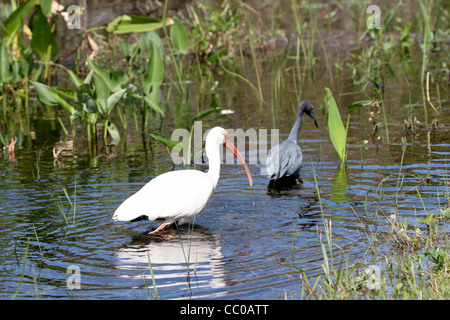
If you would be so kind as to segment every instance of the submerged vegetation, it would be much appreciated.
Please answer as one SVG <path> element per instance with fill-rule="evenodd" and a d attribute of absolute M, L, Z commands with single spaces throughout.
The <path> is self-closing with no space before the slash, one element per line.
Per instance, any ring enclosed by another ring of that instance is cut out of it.
<path fill-rule="evenodd" d="M 345 202 L 342 192 L 348 188 L 347 163 L 361 160 L 361 169 L 364 164 L 364 152 L 370 144 L 402 149 L 398 174 L 386 176 L 371 194 L 379 205 L 375 208 L 352 208 L 361 223 L 365 225 L 370 263 L 357 263 L 353 265 L 334 257 L 333 222 L 320 202 L 323 230 L 317 230 L 323 256 L 323 272 L 313 280 L 301 267 L 287 261 L 281 263 L 299 273 L 303 298 L 322 299 L 371 298 L 380 299 L 450 299 L 448 271 L 450 260 L 447 225 L 450 214 L 449 180 L 441 181 L 435 194 L 423 195 L 418 187 L 428 185 L 430 177 L 416 176 L 417 188 L 407 191 L 402 190 L 406 174 L 402 169 L 407 146 L 414 144 L 419 134 L 426 133 L 430 150 L 433 136 L 449 120 L 444 111 L 448 109 L 450 6 L 445 0 L 419 0 L 413 3 L 385 1 L 379 8 L 382 12 L 367 11 L 370 2 L 350 1 L 327 4 L 301 0 L 269 1 L 253 6 L 241 1 L 223 0 L 217 1 L 195 0 L 178 9 L 171 8 L 168 2 L 148 2 L 140 15 L 122 14 L 101 25 L 88 28 L 81 25 L 87 14 L 84 10 L 73 11 L 51 0 L 12 1 L 0 5 L 0 161 L 15 166 L 18 152 L 35 152 L 36 164 L 32 171 L 37 184 L 41 179 L 40 163 L 44 147 L 52 149 L 56 167 L 66 150 L 87 158 L 91 166 L 98 167 L 100 155 L 126 154 L 130 144 L 142 144 L 146 153 L 155 145 L 170 151 L 181 146 L 168 135 L 172 128 L 186 128 L 192 134 L 194 120 L 226 119 L 228 111 L 244 114 L 251 113 L 257 124 L 268 123 L 278 129 L 282 119 L 282 105 L 295 112 L 300 101 L 306 97 L 318 104 L 331 142 L 337 153 L 340 164 L 332 181 L 333 202 L 339 204 Z M 413 222 L 402 216 L 397 197 L 388 210 L 381 205 L 387 184 L 395 194 L 404 193 L 422 203 Z M 76 182 L 72 201 L 66 186 L 61 187 L 70 206 L 67 212 L 61 199 L 56 205 L 67 227 L 76 225 L 77 191 Z M 49 144 L 37 134 L 34 119 L 49 118 L 58 130 L 57 143 Z M 398 96 L 397 105 L 387 105 L 387 91 L 394 86 L 406 87 L 407 96 Z M 403 108 L 405 112 L 400 124 L 388 116 L 393 108 Z M 352 121 L 371 127 L 372 137 L 362 136 Z M 192 154 L 190 144 L 188 150 L 182 150 L 186 167 L 199 155 Z M 383 278 L 372 277 L 373 266 L 383 265 Z M 439 208 L 427 206 L 426 197 L 439 199 Z M 360 154 L 350 154 L 348 144 L 360 145 Z M 354 91 L 349 98 L 343 83 L 350 83 Z M 229 87 L 238 87 L 239 97 L 230 96 Z M 382 243 L 389 248 L 388 252 L 378 253 Z M 30 247 L 28 240 L 23 260 L 27 260 Z M 25 268 L 24 262 L 18 282 L 22 284 Z M 321 190 L 315 180 L 319 202 Z M 159 293 L 152 278 L 156 299 Z M 373 230 L 378 225 L 389 226 Z M 380 280 L 374 286 L 367 283 Z"/>

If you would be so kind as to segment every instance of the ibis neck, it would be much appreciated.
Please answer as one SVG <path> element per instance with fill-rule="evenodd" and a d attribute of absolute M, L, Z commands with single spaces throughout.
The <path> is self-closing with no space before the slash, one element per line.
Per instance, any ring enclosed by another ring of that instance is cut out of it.
<path fill-rule="evenodd" d="M 219 179 L 220 173 L 220 153 L 219 148 L 207 148 L 206 153 L 208 158 L 209 164 L 209 169 L 207 173 L 207 174 L 211 179 L 213 183 L 215 189 L 217 185 Z"/>
<path fill-rule="evenodd" d="M 289 140 L 297 141 L 302 122 L 302 115 L 301 113 L 297 115 L 297 118 L 290 132 L 288 139 Z"/>

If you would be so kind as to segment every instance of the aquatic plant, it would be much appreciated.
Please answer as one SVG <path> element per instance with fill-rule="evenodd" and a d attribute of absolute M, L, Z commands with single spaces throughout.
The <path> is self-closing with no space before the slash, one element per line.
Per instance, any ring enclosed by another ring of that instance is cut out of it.
<path fill-rule="evenodd" d="M 334 147 L 338 154 L 341 161 L 340 167 L 345 167 L 346 163 L 346 145 L 348 125 L 350 117 L 350 114 L 349 114 L 346 128 L 343 124 L 339 110 L 335 100 L 330 89 L 325 87 L 325 92 L 324 101 L 328 107 L 328 121 L 329 135 Z"/>
<path fill-rule="evenodd" d="M 239 44 L 237 40 L 242 37 L 244 31 L 243 24 L 244 13 L 242 9 L 243 3 L 239 2 L 236 6 L 230 0 L 226 0 L 219 6 L 210 3 L 206 4 L 201 1 L 196 1 L 196 3 L 190 4 L 187 7 L 189 15 L 190 29 L 192 37 L 192 47 L 196 49 L 195 54 L 199 57 L 199 61 L 213 63 L 220 58 L 224 60 L 230 60 L 233 55 L 238 52 Z"/>

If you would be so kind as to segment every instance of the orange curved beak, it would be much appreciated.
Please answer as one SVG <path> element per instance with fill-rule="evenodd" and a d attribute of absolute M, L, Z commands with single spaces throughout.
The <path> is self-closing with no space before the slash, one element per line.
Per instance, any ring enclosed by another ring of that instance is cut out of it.
<path fill-rule="evenodd" d="M 233 153 L 236 158 L 240 161 L 244 168 L 247 174 L 250 186 L 253 186 L 252 178 L 246 163 L 244 159 L 237 149 L 229 139 L 227 135 L 225 137 L 226 142 L 225 140 L 224 146 Z"/>

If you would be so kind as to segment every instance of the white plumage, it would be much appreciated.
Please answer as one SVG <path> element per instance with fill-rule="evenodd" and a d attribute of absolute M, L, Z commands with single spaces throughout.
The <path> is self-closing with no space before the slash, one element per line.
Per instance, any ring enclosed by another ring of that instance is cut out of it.
<path fill-rule="evenodd" d="M 250 185 L 252 185 L 252 180 L 247 166 L 244 160 L 238 151 L 228 138 L 228 134 L 226 130 L 220 127 L 214 127 L 207 136 L 205 149 L 209 162 L 209 169 L 206 173 L 195 170 L 179 170 L 165 173 L 153 179 L 149 182 L 137 192 L 124 201 L 115 212 L 113 216 L 113 220 L 124 221 L 130 221 L 143 215 L 147 216 L 149 220 L 164 219 L 164 223 L 150 234 L 154 234 L 174 223 L 182 224 L 187 222 L 194 216 L 202 211 L 206 205 L 216 186 L 220 175 L 220 147 L 223 145 L 232 152 L 241 162 L 248 176 Z"/>

